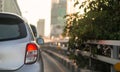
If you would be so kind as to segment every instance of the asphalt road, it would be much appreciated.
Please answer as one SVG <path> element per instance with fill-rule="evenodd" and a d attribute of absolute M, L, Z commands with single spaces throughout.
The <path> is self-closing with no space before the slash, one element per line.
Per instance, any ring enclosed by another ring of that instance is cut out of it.
<path fill-rule="evenodd" d="M 42 54 L 44 65 L 44 72 L 70 72 L 67 68 L 57 61 L 52 57 L 46 53 L 44 52 L 42 52 Z"/>

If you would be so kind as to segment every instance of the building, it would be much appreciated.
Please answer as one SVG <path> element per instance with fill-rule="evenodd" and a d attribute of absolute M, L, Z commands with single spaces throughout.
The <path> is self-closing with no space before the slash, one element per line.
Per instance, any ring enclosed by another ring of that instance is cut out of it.
<path fill-rule="evenodd" d="M 17 0 L 0 0 L 0 12 L 7 12 L 14 13 L 20 15 L 22 15 L 18 5 Z"/>
<path fill-rule="evenodd" d="M 39 19 L 39 21 L 37 23 L 37 30 L 39 35 L 41 36 L 45 36 L 45 19 Z"/>
<path fill-rule="evenodd" d="M 51 36 L 58 36 L 63 32 L 64 24 L 65 24 L 64 21 L 65 23 L 64 17 L 66 14 L 66 0 L 52 0 L 51 14 Z"/>

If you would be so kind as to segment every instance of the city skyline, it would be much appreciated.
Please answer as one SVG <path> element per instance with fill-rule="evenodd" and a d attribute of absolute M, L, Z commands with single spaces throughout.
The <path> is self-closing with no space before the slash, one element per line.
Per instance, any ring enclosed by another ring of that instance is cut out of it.
<path fill-rule="evenodd" d="M 46 19 L 47 18 L 51 8 L 51 3 L 50 2 L 52 1 L 48 0 L 34 0 L 36 1 L 32 0 L 17 0 L 18 2 L 18 4 L 21 10 L 23 16 L 31 23 L 37 25 L 37 21 L 40 19 Z"/>

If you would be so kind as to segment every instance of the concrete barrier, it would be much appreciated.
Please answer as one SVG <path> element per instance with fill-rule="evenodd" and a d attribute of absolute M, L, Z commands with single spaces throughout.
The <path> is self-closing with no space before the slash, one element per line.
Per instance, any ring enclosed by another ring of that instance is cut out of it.
<path fill-rule="evenodd" d="M 90 70 L 86 70 L 78 68 L 73 62 L 73 61 L 68 59 L 68 58 L 61 55 L 50 50 L 44 50 L 44 51 L 53 57 L 58 61 L 61 63 L 72 72 L 92 72 Z"/>

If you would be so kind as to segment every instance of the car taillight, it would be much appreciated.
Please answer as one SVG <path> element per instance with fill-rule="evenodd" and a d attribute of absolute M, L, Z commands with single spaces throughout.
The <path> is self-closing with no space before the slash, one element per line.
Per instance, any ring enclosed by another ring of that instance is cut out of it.
<path fill-rule="evenodd" d="M 36 44 L 30 43 L 28 45 L 27 43 L 26 50 L 25 63 L 26 64 L 30 64 L 36 62 L 38 55 L 38 46 L 37 48 Z"/>

